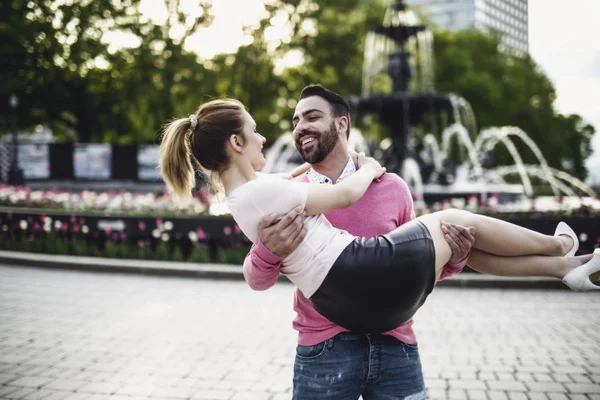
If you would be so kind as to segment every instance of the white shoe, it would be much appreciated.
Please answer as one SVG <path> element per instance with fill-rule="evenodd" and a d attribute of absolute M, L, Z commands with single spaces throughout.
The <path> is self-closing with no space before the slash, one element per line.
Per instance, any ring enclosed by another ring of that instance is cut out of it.
<path fill-rule="evenodd" d="M 579 242 L 578 238 L 576 234 L 566 223 L 562 221 L 558 223 L 554 236 L 565 235 L 571 237 L 574 243 L 573 246 L 569 252 L 565 254 L 565 257 L 574 256 L 579 248 Z"/>
<path fill-rule="evenodd" d="M 592 259 L 588 262 L 572 270 L 562 279 L 563 283 L 573 290 L 577 291 L 600 290 L 600 287 L 591 282 L 590 275 L 600 271 L 600 249 L 595 249 Z"/>

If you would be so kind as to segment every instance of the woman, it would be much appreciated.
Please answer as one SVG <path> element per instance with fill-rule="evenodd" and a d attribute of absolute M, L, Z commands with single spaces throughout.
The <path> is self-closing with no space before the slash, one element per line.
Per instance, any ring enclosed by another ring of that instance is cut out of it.
<path fill-rule="evenodd" d="M 475 269 L 479 265 L 492 263 L 502 275 L 556 276 L 574 290 L 598 290 L 588 276 L 600 270 L 600 249 L 592 255 L 573 257 L 578 247 L 577 237 L 566 224 L 560 224 L 554 236 L 543 235 L 499 220 L 453 209 L 422 216 L 384 235 L 373 238 L 358 238 L 333 227 L 322 214 L 331 210 L 350 206 L 362 196 L 372 181 L 386 172 L 374 159 L 359 155 L 357 172 L 337 185 L 323 185 L 292 182 L 284 179 L 260 175 L 255 172 L 266 164 L 261 150 L 266 140 L 256 130 L 256 124 L 240 102 L 233 100 L 214 100 L 202 105 L 194 115 L 174 121 L 165 129 L 160 150 L 161 173 L 169 188 L 181 199 L 188 198 L 194 185 L 194 162 L 217 176 L 223 185 L 231 212 L 241 229 L 251 241 L 256 242 L 258 237 L 257 229 L 260 219 L 267 214 L 283 215 L 294 207 L 303 206 L 307 215 L 308 234 L 298 248 L 284 259 L 281 271 L 313 302 L 316 310 L 332 321 L 354 332 L 386 332 L 410 319 L 424 302 L 451 256 L 451 250 L 444 237 L 441 221 L 475 228 L 477 233 L 473 251 L 467 263 Z"/>

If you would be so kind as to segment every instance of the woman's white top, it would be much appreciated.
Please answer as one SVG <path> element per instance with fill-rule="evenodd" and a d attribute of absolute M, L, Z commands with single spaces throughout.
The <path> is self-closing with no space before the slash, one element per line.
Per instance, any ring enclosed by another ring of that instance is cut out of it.
<path fill-rule="evenodd" d="M 339 255 L 355 237 L 346 231 L 335 228 L 323 215 L 309 216 L 305 222 L 307 229 L 307 233 L 303 241 L 288 257 L 284 258 L 281 270 L 302 292 L 305 297 L 309 298 L 316 292 Z M 258 239 L 258 225 L 264 216 L 273 214 L 282 217 L 297 206 L 305 207 L 307 201 L 308 183 L 295 182 L 280 178 L 261 174 L 258 178 L 250 181 L 234 189 L 227 198 L 227 203 L 230 211 L 243 233 L 255 244 Z"/>

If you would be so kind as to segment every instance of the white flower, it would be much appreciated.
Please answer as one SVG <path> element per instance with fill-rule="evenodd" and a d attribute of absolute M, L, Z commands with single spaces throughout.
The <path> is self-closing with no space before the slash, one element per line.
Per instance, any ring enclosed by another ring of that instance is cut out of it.
<path fill-rule="evenodd" d="M 21 220 L 20 223 L 20 227 L 22 230 L 26 230 L 28 225 L 27 221 L 23 220 Z"/>
<path fill-rule="evenodd" d="M 158 229 L 154 229 L 152 232 L 152 236 L 155 238 L 159 238 L 160 236 L 161 235 L 159 230 Z"/>
<path fill-rule="evenodd" d="M 62 222 L 58 220 L 56 222 L 55 220 L 54 226 L 56 230 L 57 228 L 57 230 L 61 228 L 62 226 Z"/>
<path fill-rule="evenodd" d="M 168 221 L 164 222 L 163 226 L 166 231 L 168 231 L 173 229 L 173 223 L 171 221 Z"/>
<path fill-rule="evenodd" d="M 2 231 L 7 231 L 8 229 L 7 225 L 3 224 L 2 227 Z"/>
<path fill-rule="evenodd" d="M 195 231 L 190 231 L 188 234 L 188 238 L 193 242 L 197 242 L 198 240 L 198 236 Z"/>
<path fill-rule="evenodd" d="M 89 231 L 89 229 L 87 225 L 83 225 L 81 228 L 82 233 L 87 234 Z"/>
<path fill-rule="evenodd" d="M 161 239 L 165 242 L 167 242 L 169 239 L 169 235 L 167 233 L 163 233 L 161 237 Z"/>

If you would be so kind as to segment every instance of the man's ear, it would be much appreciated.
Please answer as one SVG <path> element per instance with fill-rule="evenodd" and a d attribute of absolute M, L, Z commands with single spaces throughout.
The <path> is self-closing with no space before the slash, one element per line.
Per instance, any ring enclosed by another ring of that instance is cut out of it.
<path fill-rule="evenodd" d="M 338 133 L 342 133 L 345 135 L 347 130 L 348 124 L 348 119 L 346 116 L 342 116 L 338 118 L 337 126 L 338 130 Z"/>
<path fill-rule="evenodd" d="M 234 134 L 229 137 L 229 142 L 233 150 L 239 153 L 242 153 L 244 146 L 240 136 Z"/>

